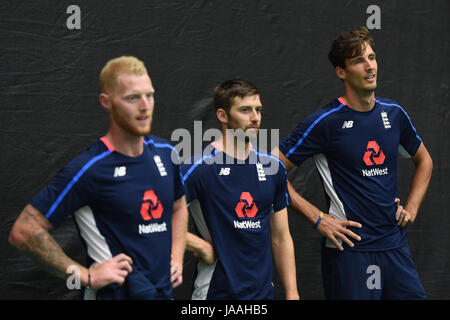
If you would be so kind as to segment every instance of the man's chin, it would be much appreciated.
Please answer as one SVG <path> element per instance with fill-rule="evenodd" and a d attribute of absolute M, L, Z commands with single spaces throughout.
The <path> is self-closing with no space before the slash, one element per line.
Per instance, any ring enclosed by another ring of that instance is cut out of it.
<path fill-rule="evenodd" d="M 256 141 L 258 134 L 258 130 L 252 129 L 245 131 L 245 141 L 247 142 L 252 141 L 250 140 Z"/>
<path fill-rule="evenodd" d="M 142 137 L 147 135 L 150 134 L 151 130 L 151 126 L 145 129 L 135 128 L 129 128 L 129 132 L 134 135 L 138 137 Z"/>
<path fill-rule="evenodd" d="M 145 136 L 149 134 L 150 134 L 152 125 L 152 121 L 150 121 L 149 125 L 147 127 L 143 128 L 136 128 L 136 133 L 140 136 Z"/>
<path fill-rule="evenodd" d="M 254 135 L 252 136 L 257 136 L 259 131 L 259 128 L 250 128 L 245 130 L 245 134 L 249 136 Z"/>
<path fill-rule="evenodd" d="M 375 82 L 374 84 L 370 84 L 366 86 L 365 87 L 364 89 L 369 92 L 371 92 L 375 91 L 376 87 L 377 89 L 377 85 Z"/>
<path fill-rule="evenodd" d="M 140 136 L 145 136 L 149 134 L 150 134 L 151 130 L 151 128 L 150 128 L 146 130 L 142 130 L 140 133 Z"/>

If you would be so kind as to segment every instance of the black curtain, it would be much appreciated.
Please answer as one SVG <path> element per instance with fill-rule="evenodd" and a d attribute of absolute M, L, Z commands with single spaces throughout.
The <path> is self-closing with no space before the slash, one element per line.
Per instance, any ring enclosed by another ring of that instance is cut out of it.
<path fill-rule="evenodd" d="M 445 0 L 376 1 L 379 12 L 368 10 L 373 1 L 311 1 L 183 1 L 95 1 L 77 0 L 80 21 L 68 7 L 75 3 L 68 1 L 8 1 L 0 4 L 0 215 L 0 299 L 79 299 L 80 291 L 67 289 L 65 281 L 49 275 L 7 242 L 12 225 L 25 205 L 64 165 L 107 131 L 109 119 L 98 103 L 98 74 L 107 60 L 120 55 L 134 55 L 145 61 L 156 90 L 156 106 L 152 133 L 170 140 L 174 129 L 185 128 L 193 132 L 194 120 L 202 121 L 203 130 L 217 126 L 212 104 L 212 90 L 218 83 L 231 78 L 247 78 L 260 89 L 264 109 L 262 128 L 279 130 L 281 139 L 310 113 L 342 94 L 343 88 L 327 58 L 331 42 L 339 33 L 363 25 L 381 27 L 370 31 L 375 39 L 379 71 L 377 95 L 394 99 L 405 107 L 434 161 L 435 167 L 431 183 L 416 222 L 408 227 L 409 245 L 429 299 L 449 299 L 450 276 L 447 270 L 450 262 L 449 209 L 450 190 L 448 186 L 450 149 L 449 122 L 449 2 Z M 289 210 L 289 221 L 295 247 L 299 290 L 303 299 L 323 299 L 322 281 L 320 269 L 320 235 L 299 213 Z M 326 210 L 321 184 L 311 160 L 291 171 L 288 176 L 298 191 L 321 209 Z M 52 233 L 68 255 L 83 263 L 86 256 L 73 221 L 69 219 Z M 186 252 L 183 285 L 174 291 L 175 299 L 190 299 L 195 257 Z M 399 197 L 406 202 L 414 164 L 403 158 L 399 163 Z M 274 282 L 278 299 L 283 299 L 283 288 L 275 272 Z"/>

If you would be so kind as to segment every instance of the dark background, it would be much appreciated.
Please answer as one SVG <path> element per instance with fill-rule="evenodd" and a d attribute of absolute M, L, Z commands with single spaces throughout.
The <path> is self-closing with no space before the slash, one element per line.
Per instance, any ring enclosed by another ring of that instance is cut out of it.
<path fill-rule="evenodd" d="M 28 258 L 7 243 L 8 235 L 15 220 L 28 201 L 69 161 L 107 132 L 109 119 L 98 103 L 98 74 L 108 59 L 122 55 L 134 55 L 145 61 L 156 90 L 156 106 L 152 133 L 169 140 L 175 128 L 193 129 L 193 120 L 203 120 L 203 130 L 217 126 L 211 100 L 213 87 L 227 79 L 239 77 L 250 80 L 259 88 L 264 108 L 262 128 L 280 129 L 280 138 L 284 137 L 306 116 L 344 92 L 327 58 L 330 43 L 342 32 L 366 24 L 368 5 L 377 4 L 381 10 L 381 29 L 370 32 L 375 39 L 379 73 L 377 95 L 392 98 L 405 107 L 434 160 L 434 170 L 430 186 L 416 222 L 408 227 L 409 244 L 429 299 L 450 299 L 450 294 L 449 177 L 450 138 L 449 133 L 449 1 L 350 1 L 183 1 L 7 1 L 1 0 L 0 9 L 0 283 L 0 299 L 79 299 L 80 291 L 67 289 L 65 282 L 47 274 Z M 320 268 L 320 234 L 299 214 L 289 209 L 289 219 L 296 252 L 297 276 L 302 299 L 323 299 Z M 326 210 L 321 183 L 311 160 L 288 174 L 299 193 L 322 209 Z M 85 254 L 71 218 L 53 233 L 65 252 L 77 261 L 84 262 Z M 175 299 L 190 299 L 195 258 L 188 252 L 185 257 L 184 285 L 174 290 Z M 406 201 L 413 167 L 412 161 L 403 158 L 399 163 L 400 199 Z M 81 8 L 81 30 L 68 30 L 66 8 L 73 3 Z M 274 281 L 278 300 L 283 298 L 283 289 L 276 273 Z"/>

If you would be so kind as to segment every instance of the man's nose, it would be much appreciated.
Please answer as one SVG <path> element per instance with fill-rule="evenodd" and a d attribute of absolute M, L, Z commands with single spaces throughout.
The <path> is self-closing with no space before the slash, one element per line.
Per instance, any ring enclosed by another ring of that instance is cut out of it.
<path fill-rule="evenodd" d="M 260 119 L 260 114 L 255 110 L 257 109 L 252 109 L 250 116 L 250 120 L 253 122 L 258 122 Z"/>
<path fill-rule="evenodd" d="M 375 68 L 375 62 L 376 64 L 375 60 L 367 59 L 366 60 L 366 70 L 371 70 Z"/>
<path fill-rule="evenodd" d="M 143 95 L 140 100 L 139 106 L 139 110 L 142 111 L 146 111 L 152 108 L 153 102 L 153 97 L 151 98 L 149 98 L 145 95 Z"/>

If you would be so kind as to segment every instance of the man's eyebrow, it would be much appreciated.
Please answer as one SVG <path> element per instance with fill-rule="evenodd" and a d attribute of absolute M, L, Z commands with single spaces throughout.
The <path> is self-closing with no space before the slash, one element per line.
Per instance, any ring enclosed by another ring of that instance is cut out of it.
<path fill-rule="evenodd" d="M 254 106 L 248 105 L 244 105 L 239 107 L 240 108 L 262 108 L 262 105 Z"/>
<path fill-rule="evenodd" d="M 124 95 L 126 96 L 140 95 L 142 93 L 135 91 L 131 91 L 133 92 L 127 93 Z M 145 94 L 154 94 L 155 92 L 155 90 L 151 90 L 144 93 Z"/>

